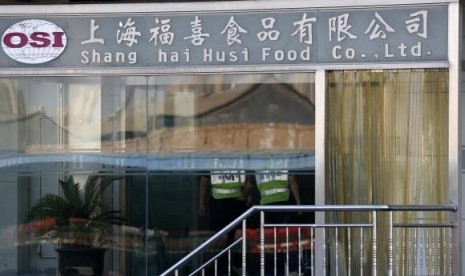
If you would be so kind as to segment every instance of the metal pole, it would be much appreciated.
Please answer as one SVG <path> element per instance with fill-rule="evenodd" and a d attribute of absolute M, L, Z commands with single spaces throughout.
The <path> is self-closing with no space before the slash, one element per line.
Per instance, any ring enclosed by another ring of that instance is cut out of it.
<path fill-rule="evenodd" d="M 265 242 L 264 223 L 265 218 L 264 217 L 264 212 L 262 211 L 260 211 L 260 274 L 261 276 L 265 276 L 265 258 L 264 254 L 265 248 L 264 242 Z"/>
<path fill-rule="evenodd" d="M 373 216 L 373 270 L 372 275 L 375 276 L 377 275 L 377 212 L 375 211 L 372 212 Z"/>
<path fill-rule="evenodd" d="M 246 231 L 246 219 L 244 219 L 242 223 L 242 276 L 246 276 L 246 256 L 247 252 Z"/>
<path fill-rule="evenodd" d="M 392 276 L 393 274 L 393 212 L 391 211 L 390 210 L 388 214 L 389 218 L 389 251 L 388 255 L 389 259 L 388 266 L 388 276 Z"/>

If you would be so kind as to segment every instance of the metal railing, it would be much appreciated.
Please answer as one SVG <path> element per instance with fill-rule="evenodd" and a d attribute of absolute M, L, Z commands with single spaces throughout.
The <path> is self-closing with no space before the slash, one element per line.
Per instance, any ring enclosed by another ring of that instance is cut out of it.
<path fill-rule="evenodd" d="M 333 276 L 366 275 L 458 275 L 457 260 L 458 256 L 457 233 L 457 207 L 454 203 L 447 205 L 338 205 L 316 206 L 254 206 L 181 259 L 161 275 L 261 275 L 329 275 Z M 267 223 L 267 215 L 272 212 L 313 212 L 317 218 L 315 223 Z M 217 244 L 231 231 L 237 231 L 235 240 L 214 256 L 203 262 L 203 251 Z M 258 229 L 247 229 L 247 221 L 258 214 L 260 222 Z"/>

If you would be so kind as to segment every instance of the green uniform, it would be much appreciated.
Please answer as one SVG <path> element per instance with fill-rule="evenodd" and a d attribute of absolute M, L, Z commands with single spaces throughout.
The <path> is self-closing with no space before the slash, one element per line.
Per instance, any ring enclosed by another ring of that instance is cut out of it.
<path fill-rule="evenodd" d="M 260 193 L 261 197 L 260 204 L 264 205 L 270 203 L 288 201 L 290 194 L 288 176 L 288 171 L 260 171 L 256 173 L 256 177 L 257 187 Z"/>
<path fill-rule="evenodd" d="M 245 180 L 245 171 L 229 170 L 231 171 L 212 171 L 211 175 L 212 195 L 214 199 L 237 198 L 241 196 L 241 195 Z"/>

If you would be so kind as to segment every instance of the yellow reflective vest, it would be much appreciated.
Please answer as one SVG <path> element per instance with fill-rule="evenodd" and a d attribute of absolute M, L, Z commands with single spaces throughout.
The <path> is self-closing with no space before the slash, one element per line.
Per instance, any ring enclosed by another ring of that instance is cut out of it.
<path fill-rule="evenodd" d="M 245 172 L 243 171 L 229 170 L 231 171 L 212 171 L 211 174 L 212 195 L 214 199 L 232 198 L 237 198 L 241 196 L 241 195 L 245 180 Z"/>
<path fill-rule="evenodd" d="M 256 173 L 256 177 L 257 187 L 261 195 L 260 204 L 264 205 L 267 204 L 277 202 L 288 201 L 290 194 L 288 176 L 288 171 L 260 171 Z"/>

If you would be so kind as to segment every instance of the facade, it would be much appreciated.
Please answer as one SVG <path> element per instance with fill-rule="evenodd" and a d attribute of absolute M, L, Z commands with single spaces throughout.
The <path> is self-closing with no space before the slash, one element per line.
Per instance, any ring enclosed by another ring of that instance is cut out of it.
<path fill-rule="evenodd" d="M 461 86 L 462 8 L 458 0 L 358 1 L 356 6 L 348 6 L 342 1 L 289 1 L 198 3 L 190 5 L 171 3 L 135 3 L 104 5 L 76 5 L 2 6 L 0 21 L 3 49 L 0 53 L 0 205 L 4 211 L 0 223 L 0 275 L 57 275 L 56 243 L 39 243 L 33 236 L 34 225 L 26 220 L 28 209 L 46 193 L 63 194 L 58 181 L 70 176 L 83 184 L 90 175 L 122 175 L 107 192 L 106 203 L 124 214 L 125 224 L 113 228 L 110 247 L 105 256 L 105 275 L 158 275 L 211 235 L 212 209 L 199 213 L 201 176 L 211 173 L 239 173 L 250 177 L 258 172 L 294 174 L 299 187 L 301 204 L 316 205 L 390 204 L 411 205 L 439 205 L 453 203 L 459 205 L 458 231 L 462 228 L 462 175 L 461 154 L 463 146 L 461 110 L 463 103 Z M 298 221 L 323 221 L 328 218 L 305 215 L 293 218 Z M 461 275 L 464 254 L 459 251 L 455 272 Z M 462 240 L 458 234 L 452 242 L 461 249 Z M 259 195 L 253 194 L 250 204 L 259 204 Z"/>

